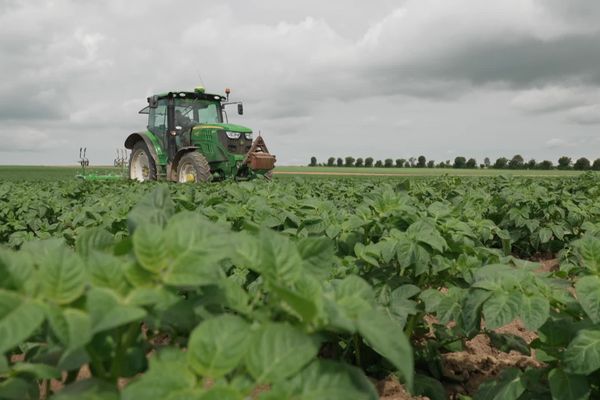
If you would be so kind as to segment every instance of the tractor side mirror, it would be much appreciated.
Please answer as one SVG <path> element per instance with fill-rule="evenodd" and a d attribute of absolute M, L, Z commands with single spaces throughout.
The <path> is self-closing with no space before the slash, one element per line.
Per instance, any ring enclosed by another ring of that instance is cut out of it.
<path fill-rule="evenodd" d="M 150 109 L 151 108 L 157 108 L 158 104 L 158 98 L 155 94 L 154 96 L 148 97 L 148 101 Z"/>
<path fill-rule="evenodd" d="M 243 105 L 244 104 L 240 103 L 237 105 L 238 113 L 239 115 L 243 115 Z"/>

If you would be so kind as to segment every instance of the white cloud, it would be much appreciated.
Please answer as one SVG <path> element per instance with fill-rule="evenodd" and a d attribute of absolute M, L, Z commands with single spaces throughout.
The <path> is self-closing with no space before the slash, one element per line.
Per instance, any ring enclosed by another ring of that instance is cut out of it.
<path fill-rule="evenodd" d="M 560 138 L 552 138 L 545 142 L 546 147 L 553 148 L 561 148 L 574 147 L 574 143 L 571 142 L 571 141 Z"/>
<path fill-rule="evenodd" d="M 524 111 L 538 113 L 569 109 L 578 106 L 587 104 L 600 98 L 600 92 L 596 89 L 578 86 L 574 87 L 556 86 L 552 85 L 546 87 L 527 90 L 518 92 L 511 102 L 513 106 Z"/>
<path fill-rule="evenodd" d="M 24 127 L 10 132 L 0 132 L 0 141 L 4 144 L 0 148 L 0 152 L 29 152 L 34 153 L 56 149 L 57 149 L 66 144 L 66 140 L 59 138 L 55 138 L 41 130 Z"/>
<path fill-rule="evenodd" d="M 593 104 L 591 105 L 583 106 L 572 109 L 567 115 L 568 120 L 577 124 L 586 125 L 591 125 L 600 124 L 600 104 Z"/>

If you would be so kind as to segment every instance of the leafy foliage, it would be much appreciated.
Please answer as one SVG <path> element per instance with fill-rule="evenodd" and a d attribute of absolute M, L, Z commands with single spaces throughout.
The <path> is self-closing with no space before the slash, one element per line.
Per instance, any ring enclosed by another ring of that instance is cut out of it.
<path fill-rule="evenodd" d="M 546 179 L 508 178 L 464 179 L 449 177 L 410 181 L 379 179 L 284 180 L 272 182 L 223 183 L 206 186 L 68 182 L 0 185 L 0 352 L 0 398 L 38 398 L 41 383 L 59 378 L 65 387 L 52 395 L 57 399 L 124 399 L 143 398 L 244 399 L 253 393 L 261 399 L 374 399 L 378 397 L 369 379 L 396 374 L 412 393 L 444 396 L 436 363 L 445 352 L 458 350 L 467 339 L 484 333 L 498 350 L 534 354 L 546 365 L 540 369 L 510 369 L 481 387 L 474 398 L 593 398 L 600 395 L 600 236 L 599 177 L 589 174 L 578 177 Z M 531 343 L 494 330 L 518 319 L 539 337 Z M 539 264 L 525 260 L 540 254 L 559 254 L 562 260 L 558 271 L 541 272 Z M 89 366 L 92 378 L 80 382 L 75 379 L 83 366 Z M 129 381 L 123 390 L 118 390 L 123 379 Z"/>

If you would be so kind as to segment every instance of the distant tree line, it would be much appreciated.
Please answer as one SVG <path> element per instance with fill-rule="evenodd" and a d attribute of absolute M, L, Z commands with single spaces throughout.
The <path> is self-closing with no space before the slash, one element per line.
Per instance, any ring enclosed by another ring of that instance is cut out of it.
<path fill-rule="evenodd" d="M 389 158 L 382 160 L 376 160 L 372 157 L 360 158 L 355 158 L 350 156 L 343 158 L 329 157 L 325 163 L 319 163 L 315 156 L 311 157 L 309 166 L 313 167 L 317 166 L 358 167 L 412 168 L 442 168 L 475 169 L 480 168 L 524 170 L 528 169 L 549 170 L 555 169 L 562 170 L 591 170 L 600 171 L 600 157 L 592 162 L 586 158 L 582 157 L 573 162 L 570 157 L 563 156 L 558 159 L 556 166 L 549 160 L 545 160 L 538 162 L 533 159 L 526 161 L 522 156 L 517 154 L 510 159 L 503 157 L 497 158 L 493 164 L 487 156 L 482 163 L 478 164 L 475 158 L 467 158 L 460 156 L 455 157 L 454 161 L 449 160 L 443 161 L 437 163 L 433 160 L 427 160 L 425 156 L 413 157 L 406 159 L 393 159 Z"/>

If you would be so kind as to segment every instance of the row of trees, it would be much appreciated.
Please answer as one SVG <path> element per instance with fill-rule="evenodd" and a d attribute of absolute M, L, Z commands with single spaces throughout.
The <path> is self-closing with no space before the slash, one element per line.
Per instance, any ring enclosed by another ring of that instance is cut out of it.
<path fill-rule="evenodd" d="M 371 157 L 361 158 L 356 158 L 349 156 L 344 159 L 332 157 L 328 158 L 327 163 L 319 163 L 316 157 L 312 156 L 309 166 L 365 167 L 408 168 L 448 168 L 471 169 L 482 168 L 505 169 L 533 169 L 550 170 L 555 168 L 562 170 L 567 170 L 571 169 L 580 170 L 595 170 L 600 171 L 600 158 L 592 162 L 584 157 L 578 159 L 574 162 L 570 157 L 564 156 L 558 159 L 556 167 L 552 161 L 546 160 L 539 162 L 533 159 L 527 161 L 520 155 L 515 155 L 510 159 L 503 157 L 498 158 L 492 165 L 490 158 L 486 157 L 483 163 L 478 165 L 476 159 L 472 158 L 467 159 L 461 156 L 455 157 L 454 161 L 448 160 L 437 163 L 433 160 L 428 160 L 422 155 L 416 158 L 412 157 L 408 159 L 395 159 L 375 160 Z"/>

